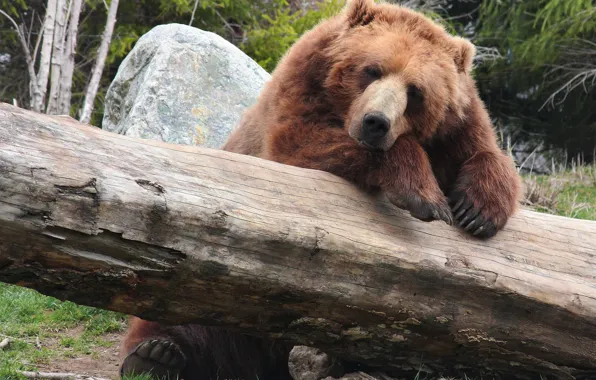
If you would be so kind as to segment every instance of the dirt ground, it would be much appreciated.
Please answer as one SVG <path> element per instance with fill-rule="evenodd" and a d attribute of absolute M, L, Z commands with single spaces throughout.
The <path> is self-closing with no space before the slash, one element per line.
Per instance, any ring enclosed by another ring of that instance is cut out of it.
<path fill-rule="evenodd" d="M 102 336 L 101 338 L 106 341 L 112 343 L 110 347 L 95 346 L 92 354 L 88 355 L 82 354 L 72 356 L 76 357 L 63 357 L 55 359 L 48 365 L 38 365 L 40 371 L 58 373 L 71 373 L 105 379 L 116 380 L 120 379 L 118 372 L 119 366 L 119 343 L 124 333 L 111 333 Z M 76 335 L 79 333 L 78 329 L 70 330 L 69 334 Z M 45 342 L 50 347 L 55 343 L 51 342 Z"/>

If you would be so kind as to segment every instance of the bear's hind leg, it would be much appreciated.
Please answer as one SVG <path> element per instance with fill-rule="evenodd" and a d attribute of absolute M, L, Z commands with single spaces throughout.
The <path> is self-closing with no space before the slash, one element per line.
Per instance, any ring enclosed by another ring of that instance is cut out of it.
<path fill-rule="evenodd" d="M 165 325 L 132 317 L 129 324 L 129 329 L 123 341 L 122 349 L 123 363 L 121 367 L 121 375 L 140 374 L 150 374 L 157 378 L 195 380 L 234 379 L 291 380 L 288 367 L 288 359 L 290 347 L 279 341 L 275 341 L 249 336 L 221 328 L 193 324 L 175 325 Z"/>
<path fill-rule="evenodd" d="M 186 364 L 186 358 L 178 345 L 165 339 L 152 339 L 143 341 L 138 345 L 125 357 L 120 370 L 121 376 L 128 375 L 151 374 L 155 377 L 161 379 L 177 379 Z"/>
<path fill-rule="evenodd" d="M 122 343 L 121 352 L 123 359 L 120 369 L 121 376 L 130 375 L 151 374 L 157 378 L 176 379 L 185 367 L 187 359 L 181 347 L 176 340 L 176 338 L 167 332 L 167 328 L 155 322 L 148 321 L 135 317 L 130 317 L 128 332 Z"/>

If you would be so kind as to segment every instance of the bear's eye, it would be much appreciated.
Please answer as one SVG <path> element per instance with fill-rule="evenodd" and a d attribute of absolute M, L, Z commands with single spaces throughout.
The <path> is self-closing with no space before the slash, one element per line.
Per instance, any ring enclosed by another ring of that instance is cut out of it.
<path fill-rule="evenodd" d="M 367 66 L 364 70 L 365 73 L 370 79 L 375 80 L 379 79 L 382 77 L 382 73 L 381 69 L 377 66 Z"/>
<path fill-rule="evenodd" d="M 412 103 L 418 105 L 419 105 L 423 102 L 424 98 L 424 96 L 421 89 L 416 86 L 412 85 L 409 85 L 407 89 L 408 103 Z"/>

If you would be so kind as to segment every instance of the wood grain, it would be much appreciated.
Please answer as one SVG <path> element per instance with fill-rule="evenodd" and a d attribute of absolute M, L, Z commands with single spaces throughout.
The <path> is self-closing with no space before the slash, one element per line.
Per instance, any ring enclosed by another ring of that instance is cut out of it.
<path fill-rule="evenodd" d="M 504 379 L 535 378 L 540 374 L 571 380 L 584 371 L 596 371 L 596 223 L 521 210 L 498 236 L 486 242 L 471 238 L 440 222 L 424 223 L 328 173 L 293 167 L 218 150 L 174 145 L 111 134 L 64 117 L 51 117 L 0 104 L 0 281 L 26 286 L 58 298 L 169 323 L 199 323 L 223 326 L 247 333 L 282 338 L 373 365 L 438 374 L 465 373 L 498 374 Z"/>

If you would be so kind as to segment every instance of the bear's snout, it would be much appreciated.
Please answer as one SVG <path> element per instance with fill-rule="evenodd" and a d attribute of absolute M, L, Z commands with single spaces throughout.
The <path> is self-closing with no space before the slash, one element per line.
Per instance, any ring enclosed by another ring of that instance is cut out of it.
<path fill-rule="evenodd" d="M 380 112 L 371 112 L 364 115 L 362 121 L 360 141 L 362 144 L 369 148 L 380 149 L 384 138 L 388 132 L 391 124 L 389 118 L 384 114 Z"/>
<path fill-rule="evenodd" d="M 370 84 L 362 95 L 354 101 L 350 108 L 347 123 L 349 136 L 358 142 L 363 147 L 375 151 L 388 151 L 394 143 L 398 136 L 408 131 L 408 125 L 404 114 L 407 103 L 407 90 L 401 78 L 397 75 L 393 75 Z"/>

